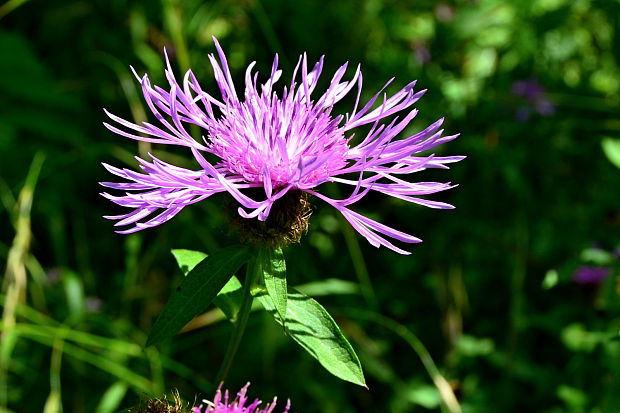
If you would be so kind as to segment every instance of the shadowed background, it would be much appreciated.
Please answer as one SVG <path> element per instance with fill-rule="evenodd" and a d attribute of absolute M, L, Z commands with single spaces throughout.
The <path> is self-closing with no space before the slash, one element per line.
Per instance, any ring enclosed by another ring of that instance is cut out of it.
<path fill-rule="evenodd" d="M 391 93 L 414 79 L 429 92 L 415 105 L 421 112 L 402 137 L 444 116 L 446 133 L 462 133 L 460 138 L 437 149 L 444 155 L 467 155 L 467 159 L 446 170 L 420 172 L 410 177 L 414 181 L 451 181 L 461 186 L 432 198 L 456 205 L 453 211 L 430 210 L 383 196 L 368 196 L 354 209 L 423 239 L 407 258 L 367 244 L 334 210 L 315 199 L 310 231 L 299 244 L 287 248 L 289 284 L 306 284 L 332 278 L 348 281 L 320 285 L 313 294 L 330 310 L 360 356 L 370 390 L 358 388 L 329 375 L 262 314 L 253 314 L 227 387 L 235 390 L 251 380 L 250 397 L 292 399 L 293 411 L 331 413 L 371 411 L 410 412 L 447 411 L 419 357 L 431 357 L 456 394 L 464 412 L 610 412 L 620 410 L 619 274 L 620 102 L 620 1 L 612 0 L 309 1 L 255 0 L 238 1 L 9 1 L 0 5 L 0 269 L 3 275 L 0 363 L 0 412 L 112 412 L 138 404 L 140 399 L 175 389 L 189 402 L 211 395 L 232 326 L 213 311 L 193 322 L 190 330 L 156 348 L 142 349 L 151 324 L 182 277 L 169 250 L 176 247 L 209 251 L 235 242 L 227 221 L 234 212 L 224 195 L 192 206 L 163 226 L 128 236 L 114 234 L 112 223 L 100 217 L 121 211 L 100 196 L 99 181 L 114 180 L 99 163 L 135 168 L 134 155 L 150 152 L 175 163 L 195 167 L 187 151 L 130 141 L 105 130 L 103 108 L 133 121 L 153 120 L 128 65 L 164 86 L 162 50 L 167 48 L 177 74 L 191 67 L 207 92 L 216 87 L 206 55 L 215 51 L 211 36 L 219 38 L 239 89 L 248 63 L 256 59 L 259 72 L 269 74 L 274 53 L 279 53 L 285 85 L 300 54 L 306 51 L 311 62 L 326 54 L 321 90 L 342 62 L 362 63 L 366 99 L 395 76 Z M 404 331 L 415 334 L 424 348 L 398 336 Z M 334 111 L 350 112 L 352 96 Z"/>

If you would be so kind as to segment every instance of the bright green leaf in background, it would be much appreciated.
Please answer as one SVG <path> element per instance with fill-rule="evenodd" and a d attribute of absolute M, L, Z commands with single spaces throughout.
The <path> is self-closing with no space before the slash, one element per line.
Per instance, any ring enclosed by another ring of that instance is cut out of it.
<path fill-rule="evenodd" d="M 220 291 L 213 302 L 225 315 L 231 322 L 236 322 L 243 298 L 242 285 L 238 278 L 234 274 Z"/>
<path fill-rule="evenodd" d="M 198 251 L 183 249 L 174 249 L 171 251 L 177 263 L 183 274 L 185 276 L 197 265 L 208 256 L 206 255 L 208 254 Z"/>
<path fill-rule="evenodd" d="M 615 259 L 613 253 L 604 250 L 599 248 L 586 248 L 581 252 L 580 257 L 581 260 L 586 263 L 596 265 L 611 265 Z"/>
<path fill-rule="evenodd" d="M 127 392 L 128 388 L 127 384 L 121 381 L 119 381 L 112 384 L 106 391 L 102 397 L 94 413 L 112 413 L 118 411 L 123 398 Z"/>
<path fill-rule="evenodd" d="M 323 280 L 295 286 L 298 291 L 306 295 L 314 297 L 332 295 L 344 295 L 351 294 L 360 295 L 360 289 L 359 284 L 349 281 L 333 278 L 328 278 Z"/>
<path fill-rule="evenodd" d="M 620 139 L 615 139 L 607 137 L 603 139 L 601 145 L 602 145 L 603 151 L 610 162 L 612 162 L 616 167 L 620 168 Z"/>
<path fill-rule="evenodd" d="M 422 406 L 427 409 L 437 409 L 441 404 L 441 397 L 436 387 L 429 385 L 420 384 L 416 384 L 411 386 L 407 393 L 407 397 L 409 401 L 415 404 Z"/>

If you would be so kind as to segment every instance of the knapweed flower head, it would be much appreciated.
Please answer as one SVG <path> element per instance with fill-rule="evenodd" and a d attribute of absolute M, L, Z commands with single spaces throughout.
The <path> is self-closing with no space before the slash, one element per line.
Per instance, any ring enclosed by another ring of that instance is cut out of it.
<path fill-rule="evenodd" d="M 224 52 L 214 38 L 218 56 L 208 55 L 220 95 L 216 97 L 204 90 L 190 69 L 179 83 L 166 56 L 166 72 L 167 87 L 152 85 L 148 76 L 139 77 L 145 101 L 160 125 L 145 122 L 137 125 L 105 111 L 120 127 L 105 123 L 108 129 L 123 136 L 145 142 L 187 147 L 197 163 L 197 169 L 187 169 L 167 163 L 150 154 L 150 159 L 137 158 L 142 173 L 103 164 L 111 173 L 129 181 L 121 183 L 103 182 L 104 186 L 127 192 L 120 196 L 103 193 L 106 198 L 133 211 L 123 215 L 105 217 L 119 221 L 114 225 L 130 227 L 117 232 L 129 233 L 156 226 L 168 221 L 185 207 L 220 193 L 228 193 L 238 205 L 238 216 L 261 224 L 267 242 L 276 244 L 297 241 L 307 226 L 307 218 L 310 214 L 307 197 L 312 195 L 337 209 L 354 228 L 374 246 L 385 246 L 404 255 L 409 253 L 391 243 L 393 239 L 407 243 L 421 242 L 418 238 L 395 229 L 355 212 L 350 207 L 372 191 L 433 208 L 453 208 L 448 204 L 420 198 L 453 187 L 450 183 L 408 181 L 403 177 L 428 168 L 448 168 L 447 164 L 462 160 L 461 156 L 438 156 L 423 153 L 459 135 L 442 136 L 442 118 L 421 131 L 402 138 L 397 138 L 416 116 L 419 110 L 411 108 L 426 91 L 414 91 L 415 81 L 389 97 L 383 92 L 391 80 L 365 104 L 361 105 L 362 75 L 359 65 L 350 80 L 343 80 L 348 64 L 344 64 L 335 72 L 325 92 L 313 95 L 323 68 L 323 57 L 309 70 L 306 54 L 300 56 L 289 83 L 280 94 L 273 89 L 281 75 L 276 54 L 268 80 L 260 84 L 252 62 L 246 70 L 244 89 L 240 98 L 232 78 Z M 333 106 L 353 90 L 356 90 L 354 106 L 349 114 L 332 114 Z M 324 183 L 336 183 L 350 189 L 343 199 L 332 198 L 317 188 Z M 189 134 L 192 124 L 201 128 L 202 138 L 199 142 Z M 365 126 L 362 136 L 354 136 L 354 131 Z"/>
<path fill-rule="evenodd" d="M 272 413 L 276 407 L 277 399 L 275 396 L 272 402 L 261 408 L 262 402 L 257 399 L 247 405 L 249 399 L 246 395 L 250 383 L 247 383 L 237 394 L 234 400 L 231 401 L 227 389 L 222 395 L 221 386 L 218 389 L 213 401 L 203 400 L 204 405 L 193 408 L 193 413 Z M 288 413 L 290 406 L 290 401 L 288 401 L 284 409 L 283 413 Z"/>
<path fill-rule="evenodd" d="M 588 266 L 584 265 L 577 268 L 573 274 L 573 281 L 579 284 L 584 284 L 593 285 L 600 284 L 612 273 L 612 269 L 607 266 Z"/>

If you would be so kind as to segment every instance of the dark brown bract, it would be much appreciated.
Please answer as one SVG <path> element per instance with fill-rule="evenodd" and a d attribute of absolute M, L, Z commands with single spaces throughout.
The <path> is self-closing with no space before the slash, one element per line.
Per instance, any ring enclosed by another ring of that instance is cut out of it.
<path fill-rule="evenodd" d="M 294 243 L 298 243 L 303 235 L 307 232 L 312 211 L 308 194 L 304 192 L 295 190 L 288 193 L 274 203 L 267 220 L 263 221 L 252 219 L 247 219 L 237 216 L 233 218 L 233 224 L 238 231 L 243 242 L 255 245 L 272 248 L 282 247 Z"/>

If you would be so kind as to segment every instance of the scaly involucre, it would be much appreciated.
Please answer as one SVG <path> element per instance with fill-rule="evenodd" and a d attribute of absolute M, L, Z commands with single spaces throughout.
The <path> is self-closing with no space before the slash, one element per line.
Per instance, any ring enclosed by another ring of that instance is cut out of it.
<path fill-rule="evenodd" d="M 253 402 L 247 405 L 248 399 L 246 393 L 250 383 L 247 383 L 238 393 L 233 401 L 229 401 L 229 392 L 225 391 L 224 395 L 222 396 L 221 388 L 218 388 L 213 402 L 205 400 L 203 401 L 206 405 L 203 411 L 203 406 L 193 408 L 193 413 L 273 413 L 276 406 L 277 398 L 273 399 L 272 403 L 267 404 L 264 408 L 259 408 L 262 403 L 258 398 Z M 283 413 L 288 413 L 290 406 L 290 401 L 288 401 L 286 405 Z"/>
<path fill-rule="evenodd" d="M 335 73 L 326 91 L 318 97 L 312 97 L 323 68 L 323 56 L 309 72 L 306 54 L 300 56 L 289 84 L 279 96 L 272 88 L 281 76 L 276 54 L 268 81 L 257 84 L 258 73 L 253 73 L 254 61 L 246 69 L 243 99 L 239 98 L 223 51 L 214 38 L 219 60 L 212 53 L 209 57 L 221 96 L 217 98 L 204 91 L 191 70 L 186 71 L 181 84 L 176 79 L 167 56 L 165 73 L 168 83 L 166 88 L 151 84 L 148 76 L 139 77 L 145 101 L 161 125 L 144 122 L 138 125 L 107 112 L 108 116 L 124 128 L 105 123 L 108 129 L 122 136 L 150 143 L 183 146 L 190 150 L 200 168 L 191 170 L 166 163 L 152 155 L 147 160 L 136 157 L 142 173 L 103 164 L 111 173 L 129 181 L 121 183 L 102 182 L 103 186 L 127 192 L 120 196 L 102 194 L 116 204 L 133 209 L 129 214 L 105 217 L 118 221 L 115 226 L 130 226 L 118 233 L 130 233 L 162 224 L 176 215 L 185 207 L 218 193 L 227 192 L 239 203 L 238 214 L 244 218 L 266 221 L 274 203 L 289 192 L 299 190 L 315 196 L 337 209 L 357 231 L 375 247 L 384 246 L 403 254 L 409 253 L 392 244 L 390 238 L 409 243 L 421 242 L 417 238 L 352 211 L 349 207 L 373 191 L 432 208 L 454 208 L 449 204 L 419 198 L 454 187 L 449 183 L 427 182 L 409 182 L 402 177 L 429 168 L 448 168 L 447 164 L 462 160 L 462 156 L 438 156 L 421 154 L 459 135 L 442 136 L 443 117 L 418 133 L 402 138 L 396 138 L 419 112 L 411 106 L 427 91 L 414 91 L 415 80 L 390 97 L 383 93 L 391 80 L 360 109 L 362 74 L 358 65 L 351 80 L 343 80 L 348 64 L 342 65 Z M 329 181 L 350 187 L 350 194 L 343 199 L 335 199 L 317 190 L 318 186 Z M 353 110 L 345 115 L 332 113 L 333 106 L 355 88 L 357 94 Z M 196 141 L 188 132 L 192 124 L 202 129 L 202 142 Z M 265 196 L 251 198 L 246 191 L 250 188 L 261 188 Z M 366 135 L 353 139 L 352 130 L 366 125 Z M 204 154 L 214 155 L 219 161 L 211 163 Z"/>

